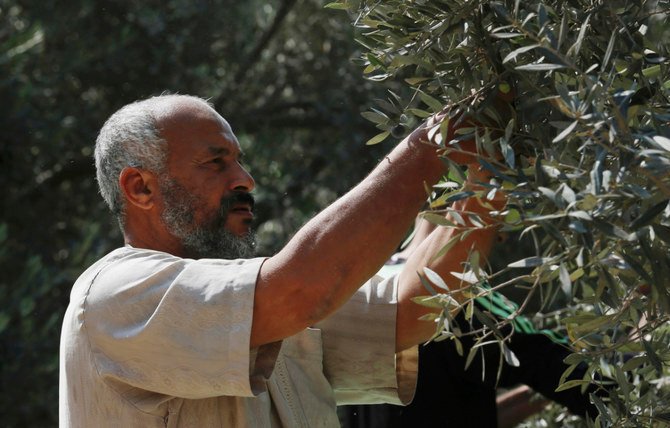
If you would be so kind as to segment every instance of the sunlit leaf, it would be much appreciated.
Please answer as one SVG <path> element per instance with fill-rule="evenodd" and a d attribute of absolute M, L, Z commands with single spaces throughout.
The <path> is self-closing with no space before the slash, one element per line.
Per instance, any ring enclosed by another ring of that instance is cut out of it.
<path fill-rule="evenodd" d="M 667 138 L 663 136 L 658 135 L 653 137 L 652 138 L 652 139 L 658 146 L 667 151 L 670 151 L 670 138 Z"/>
<path fill-rule="evenodd" d="M 580 52 L 585 35 L 589 25 L 590 18 L 592 17 L 590 13 L 583 22 L 581 26 L 580 31 L 574 44 L 570 47 L 569 51 L 571 55 L 577 56 Z"/>
<path fill-rule="evenodd" d="M 443 215 L 438 214 L 430 212 L 424 213 L 420 216 L 433 224 L 446 227 L 456 227 L 455 223 L 451 221 Z"/>
<path fill-rule="evenodd" d="M 504 63 L 514 60 L 517 56 L 521 54 L 529 51 L 536 48 L 542 45 L 536 44 L 533 44 L 525 46 L 516 49 L 508 54 L 503 60 L 503 64 Z"/>
<path fill-rule="evenodd" d="M 376 111 L 365 111 L 367 112 L 362 112 L 361 115 L 366 119 L 370 121 L 375 123 L 382 124 L 388 123 L 390 122 L 390 118 L 386 115 L 380 112 Z"/>
<path fill-rule="evenodd" d="M 616 38 L 617 31 L 612 31 L 612 33 L 606 49 L 605 54 L 603 57 L 601 67 L 602 71 L 605 71 L 612 55 Z"/>
<path fill-rule="evenodd" d="M 345 2 L 333 2 L 325 5 L 323 6 L 326 8 L 344 10 L 348 10 L 350 6 Z"/>
<path fill-rule="evenodd" d="M 503 351 L 505 360 L 510 366 L 515 367 L 519 367 L 520 363 L 517 357 L 513 351 L 503 343 L 502 346 Z"/>
<path fill-rule="evenodd" d="M 390 135 L 390 131 L 385 131 L 381 133 L 380 133 L 368 140 L 365 144 L 368 145 L 374 145 L 380 143 L 386 139 Z"/>
<path fill-rule="evenodd" d="M 567 137 L 572 132 L 579 122 L 578 121 L 574 121 L 560 133 L 552 140 L 552 143 L 556 143 Z"/>
<path fill-rule="evenodd" d="M 545 264 L 551 261 L 551 258 L 539 257 L 527 257 L 529 258 L 522 259 L 512 263 L 508 263 L 508 267 L 513 268 L 522 268 L 533 267 Z"/>
<path fill-rule="evenodd" d="M 427 267 L 424 267 L 423 269 L 425 277 L 433 284 L 444 290 L 445 290 L 449 291 L 450 289 L 448 286 L 441 277 L 441 276 L 432 270 Z"/>
<path fill-rule="evenodd" d="M 521 71 L 549 71 L 562 69 L 567 67 L 563 64 L 539 63 L 534 64 L 528 64 L 522 65 L 515 67 L 516 70 Z"/>
<path fill-rule="evenodd" d="M 555 390 L 555 392 L 559 392 L 564 391 L 568 389 L 576 387 L 580 387 L 584 385 L 588 385 L 590 381 L 584 380 L 580 380 L 576 379 L 574 380 L 570 380 L 565 382 L 558 386 Z"/>

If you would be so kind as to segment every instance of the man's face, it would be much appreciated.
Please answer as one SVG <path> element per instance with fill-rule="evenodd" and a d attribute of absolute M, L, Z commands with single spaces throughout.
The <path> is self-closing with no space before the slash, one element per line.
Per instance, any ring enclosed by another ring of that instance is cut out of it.
<path fill-rule="evenodd" d="M 227 123 L 216 113 L 201 106 L 187 105 L 173 107 L 160 122 L 162 135 L 168 143 L 168 157 L 165 174 L 159 178 L 163 204 L 161 220 L 169 233 L 180 241 L 184 256 L 196 258 L 234 258 L 251 256 L 254 248 L 251 224 L 253 217 L 253 199 L 249 193 L 254 187 L 253 179 L 240 163 L 241 152 L 238 141 Z"/>

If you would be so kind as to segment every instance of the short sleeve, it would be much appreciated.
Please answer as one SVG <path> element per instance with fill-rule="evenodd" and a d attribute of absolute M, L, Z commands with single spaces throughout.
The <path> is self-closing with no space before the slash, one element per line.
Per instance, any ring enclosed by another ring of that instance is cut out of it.
<path fill-rule="evenodd" d="M 338 405 L 351 404 L 371 404 L 380 403 L 407 404 L 413 399 L 418 368 L 418 354 L 417 347 L 413 347 L 400 353 L 395 352 L 396 319 L 397 307 L 397 282 L 396 277 L 385 279 L 379 276 L 375 276 L 356 292 L 346 304 L 330 317 L 316 325 L 322 332 L 324 355 L 324 373 L 333 387 Z"/>
<path fill-rule="evenodd" d="M 267 345 L 255 350 L 249 349 L 255 286 L 262 259 L 241 260 L 183 259 L 159 252 L 134 250 L 111 262 L 93 280 L 86 298 L 83 323 L 99 374 L 123 395 L 136 388 L 168 395 L 194 399 L 225 395 L 252 396 L 262 391 L 265 379 L 271 375 L 280 344 Z"/>

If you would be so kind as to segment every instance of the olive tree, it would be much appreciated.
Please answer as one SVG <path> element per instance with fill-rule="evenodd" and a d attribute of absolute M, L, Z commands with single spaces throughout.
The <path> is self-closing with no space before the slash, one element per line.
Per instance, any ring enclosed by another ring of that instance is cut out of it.
<path fill-rule="evenodd" d="M 445 0 L 345 0 L 329 4 L 329 8 L 349 10 L 364 52 L 358 60 L 366 76 L 373 81 L 394 82 L 395 90 L 364 115 L 381 130 L 369 143 L 402 136 L 421 119 L 446 108 L 449 117 L 433 136 L 445 153 L 462 150 L 464 141 L 476 142 L 480 165 L 496 177 L 479 192 L 463 191 L 464 172 L 445 157 L 450 173 L 432 192 L 430 208 L 423 216 L 439 225 L 459 228 L 461 237 L 472 230 L 466 223 L 490 227 L 478 217 L 448 223 L 440 213 L 449 210 L 449 202 L 464 198 L 478 198 L 484 202 L 497 192 L 505 192 L 508 198 L 506 209 L 489 213 L 501 230 L 513 235 L 521 245 L 482 269 L 476 252 L 455 277 L 467 285 L 467 300 L 458 306 L 444 287 L 455 278 L 441 278 L 429 271 L 423 272 L 429 296 L 419 302 L 447 309 L 436 319 L 436 340 L 460 341 L 449 311 L 457 305 L 468 320 L 477 320 L 487 327 L 470 333 L 476 335 L 479 344 L 470 351 L 469 360 L 487 341 L 501 347 L 508 363 L 515 364 L 515 356 L 506 346 L 502 326 L 522 314 L 531 317 L 537 328 L 549 328 L 567 337 L 574 352 L 566 360 L 564 380 L 579 363 L 590 366 L 585 377 L 557 384 L 557 389 L 582 388 L 595 384 L 608 393 L 589 396 L 600 412 L 596 420 L 582 423 L 600 426 L 653 426 L 670 422 L 670 204 L 670 25 L 668 0 L 541 0 L 517 1 Z M 511 317 L 500 317 L 472 303 L 500 293 L 519 298 Z M 566 415 L 544 414 L 546 423 L 567 425 Z M 459 127 L 453 139 L 447 130 Z"/>

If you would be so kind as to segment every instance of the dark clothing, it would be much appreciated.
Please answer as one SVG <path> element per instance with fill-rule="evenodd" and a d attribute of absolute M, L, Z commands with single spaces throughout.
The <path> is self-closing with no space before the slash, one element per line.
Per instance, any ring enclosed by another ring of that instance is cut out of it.
<path fill-rule="evenodd" d="M 485 375 L 482 380 L 482 353 L 478 353 L 467 370 L 463 370 L 468 351 L 474 343 L 467 337 L 463 337 L 464 357 L 459 356 L 452 341 L 432 342 L 419 348 L 419 373 L 416 393 L 413 402 L 405 407 L 389 405 L 361 406 L 346 406 L 339 410 L 343 428 L 392 428 L 423 426 L 458 428 L 492 428 L 497 426 L 496 379 L 500 357 L 500 347 L 495 343 L 483 347 Z M 573 388 L 560 392 L 555 392 L 561 376 L 568 366 L 562 361 L 571 352 L 542 334 L 515 334 L 508 346 L 521 362 L 518 368 L 504 362 L 497 386 L 510 388 L 519 384 L 527 385 L 547 398 L 566 406 L 571 413 L 585 416 L 588 412 L 593 418 L 597 414 L 594 406 L 589 402 L 588 393 L 582 395 L 579 388 Z M 581 379 L 586 369 L 578 367 L 568 379 Z"/>

